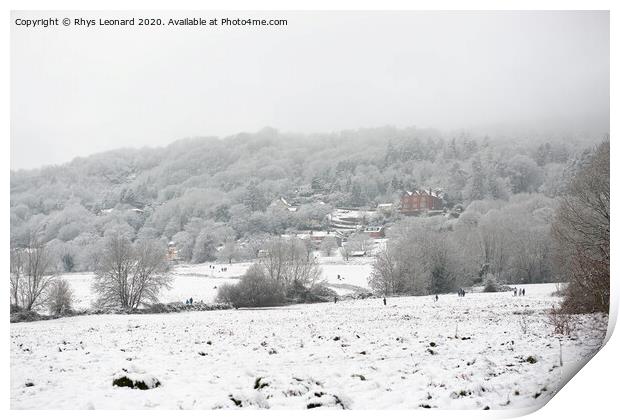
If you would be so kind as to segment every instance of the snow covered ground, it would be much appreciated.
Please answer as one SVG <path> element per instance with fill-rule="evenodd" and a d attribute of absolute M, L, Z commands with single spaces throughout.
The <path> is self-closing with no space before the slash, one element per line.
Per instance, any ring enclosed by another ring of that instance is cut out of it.
<path fill-rule="evenodd" d="M 174 267 L 172 276 L 173 281 L 170 289 L 161 291 L 159 299 L 165 303 L 183 301 L 191 297 L 198 302 L 212 303 L 217 295 L 217 288 L 224 283 L 236 283 L 249 267 L 251 262 L 229 264 L 215 264 L 209 263 L 192 265 L 188 264 L 181 264 Z M 368 277 L 371 271 L 371 258 L 352 259 L 348 262 L 343 262 L 342 257 L 320 258 L 320 261 L 324 279 L 330 283 L 335 291 L 341 295 L 352 293 L 356 287 L 368 288 Z M 74 291 L 74 308 L 79 309 L 89 309 L 93 302 L 92 284 L 94 279 L 94 273 L 67 273 L 62 276 L 68 280 Z M 338 275 L 342 276 L 340 281 Z M 221 270 L 226 267 L 226 271 Z"/>
<path fill-rule="evenodd" d="M 16 409 L 93 408 L 97 409 L 162 408 L 206 409 L 223 408 L 345 408 L 358 409 L 405 408 L 506 409 L 538 406 L 546 402 L 600 345 L 604 332 L 588 328 L 603 321 L 595 317 L 579 317 L 575 338 L 555 336 L 544 312 L 558 299 L 551 296 L 555 285 L 527 285 L 527 297 L 513 297 L 511 293 L 469 294 L 465 297 L 442 295 L 436 303 L 432 297 L 389 298 L 385 307 L 380 299 L 358 300 L 257 310 L 235 310 L 147 315 L 95 315 L 11 325 L 11 407 Z M 125 369 L 130 375 L 161 383 L 158 388 L 143 390 L 112 386 L 112 381 Z M 560 367 L 560 341 L 563 363 Z"/>

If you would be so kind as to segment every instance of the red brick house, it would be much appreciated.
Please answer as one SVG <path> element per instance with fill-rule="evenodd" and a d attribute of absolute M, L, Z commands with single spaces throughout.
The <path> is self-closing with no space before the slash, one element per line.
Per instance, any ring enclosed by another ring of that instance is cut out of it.
<path fill-rule="evenodd" d="M 400 211 L 404 214 L 417 214 L 421 212 L 436 210 L 442 210 L 444 206 L 441 191 L 429 189 L 427 190 L 405 191 L 401 197 L 400 204 Z"/>

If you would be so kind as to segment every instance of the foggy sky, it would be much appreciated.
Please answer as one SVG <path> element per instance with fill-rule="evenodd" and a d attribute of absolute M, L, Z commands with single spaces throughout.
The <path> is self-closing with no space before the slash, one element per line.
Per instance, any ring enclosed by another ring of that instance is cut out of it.
<path fill-rule="evenodd" d="M 603 133 L 609 131 L 609 16 L 606 12 L 351 12 L 301 13 L 258 12 L 142 13 L 134 16 L 223 18 L 288 18 L 287 27 L 203 27 L 121 28 L 117 27 L 28 29 L 11 25 L 11 168 L 30 168 L 69 161 L 73 158 L 120 147 L 160 146 L 185 137 L 235 134 L 244 131 L 252 132 L 268 126 L 281 130 L 306 133 L 388 125 L 431 127 L 445 130 L 504 125 L 517 126 L 560 126 L 574 130 L 592 130 Z M 132 17 L 132 13 L 45 13 L 13 12 L 12 19 L 56 16 L 73 18 Z"/>

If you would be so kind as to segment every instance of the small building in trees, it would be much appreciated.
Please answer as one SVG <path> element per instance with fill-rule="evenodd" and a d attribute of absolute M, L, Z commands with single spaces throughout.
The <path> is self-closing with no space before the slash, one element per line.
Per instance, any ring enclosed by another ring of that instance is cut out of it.
<path fill-rule="evenodd" d="M 411 191 L 406 191 L 402 194 L 400 202 L 400 212 L 406 215 L 414 215 L 431 211 L 442 211 L 444 206 L 442 190 L 435 189 L 437 190 L 430 189 L 426 189 Z"/>
<path fill-rule="evenodd" d="M 387 215 L 391 215 L 395 207 L 393 203 L 381 203 L 377 205 L 377 211 L 382 214 Z"/>
<path fill-rule="evenodd" d="M 272 206 L 274 206 L 282 208 L 287 210 L 291 212 L 295 212 L 298 210 L 298 206 L 292 204 L 287 200 L 283 197 L 278 198 L 280 199 L 275 200 L 272 204 Z"/>
<path fill-rule="evenodd" d="M 382 226 L 369 226 L 364 229 L 364 233 L 366 234 L 370 237 L 374 239 L 380 239 L 385 237 L 385 228 Z"/>

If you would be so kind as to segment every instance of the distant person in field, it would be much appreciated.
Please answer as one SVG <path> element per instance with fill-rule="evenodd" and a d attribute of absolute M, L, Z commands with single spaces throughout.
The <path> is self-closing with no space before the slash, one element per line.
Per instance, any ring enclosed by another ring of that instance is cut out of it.
<path fill-rule="evenodd" d="M 514 291 L 514 295 L 516 298 L 517 294 L 517 290 L 515 287 Z"/>
<path fill-rule="evenodd" d="M 525 292 L 526 292 L 524 288 L 523 290 L 523 296 L 525 296 Z"/>
<path fill-rule="evenodd" d="M 385 295 L 383 298 L 383 303 L 385 307 L 387 302 Z"/>
<path fill-rule="evenodd" d="M 185 304 L 188 305 L 189 305 L 189 301 L 187 298 Z"/>
<path fill-rule="evenodd" d="M 334 303 L 337 303 L 337 296 L 334 296 Z"/>
<path fill-rule="evenodd" d="M 193 303 L 193 299 L 194 298 L 190 297 L 189 302 L 190 305 L 194 304 Z"/>
<path fill-rule="evenodd" d="M 439 299 L 437 293 L 435 296 L 435 300 L 437 303 L 438 299 Z"/>

